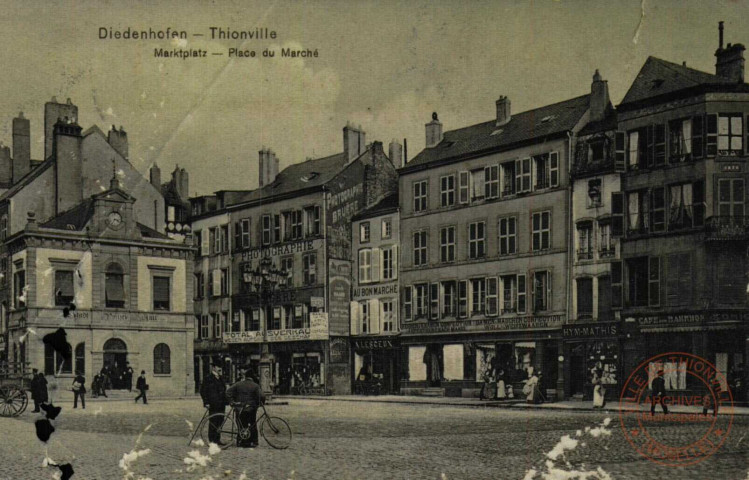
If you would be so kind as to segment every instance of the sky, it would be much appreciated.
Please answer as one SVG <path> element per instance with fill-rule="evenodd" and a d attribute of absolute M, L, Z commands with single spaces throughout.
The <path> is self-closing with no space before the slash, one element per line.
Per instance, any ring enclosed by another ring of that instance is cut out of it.
<path fill-rule="evenodd" d="M 498 96 L 508 96 L 515 113 L 589 93 L 592 73 L 598 68 L 608 83 L 613 104 L 617 104 L 649 55 L 713 73 L 719 20 L 725 20 L 725 42 L 749 44 L 749 2 L 739 1 L 521 1 L 304 1 L 62 1 L 54 3 L 32 0 L 0 3 L 4 13 L 0 21 L 2 92 L 0 96 L 0 141 L 11 144 L 11 120 L 21 110 L 32 123 L 32 159 L 43 157 L 43 108 L 53 95 L 62 103 L 69 97 L 79 108 L 79 122 L 84 129 L 95 123 L 106 132 L 113 123 L 128 131 L 130 160 L 144 175 L 155 162 L 166 180 L 177 164 L 190 173 L 190 195 L 208 194 L 217 190 L 257 188 L 258 151 L 265 146 L 276 151 L 281 167 L 342 151 L 342 128 L 349 122 L 363 127 L 368 142 L 406 140 L 410 159 L 425 147 L 424 126 L 437 111 L 446 131 L 493 119 Z M 100 27 L 118 29 L 187 30 L 187 41 L 98 39 Z M 278 32 L 276 40 L 211 40 L 211 26 L 245 31 L 260 27 Z M 205 49 L 209 56 L 195 59 L 155 58 L 155 48 Z M 318 58 L 280 58 L 280 48 L 318 50 Z M 226 53 L 232 46 L 257 51 L 259 59 L 229 58 Z M 277 51 L 275 58 L 262 58 L 265 48 Z"/>

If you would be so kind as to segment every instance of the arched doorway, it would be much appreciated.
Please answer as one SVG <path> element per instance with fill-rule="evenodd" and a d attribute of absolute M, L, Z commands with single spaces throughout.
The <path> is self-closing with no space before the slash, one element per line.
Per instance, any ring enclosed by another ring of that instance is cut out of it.
<path fill-rule="evenodd" d="M 125 373 L 127 362 L 127 346 L 121 339 L 113 338 L 106 341 L 104 345 L 104 365 L 103 370 L 105 375 L 109 378 L 112 389 L 126 389 L 127 385 Z"/>

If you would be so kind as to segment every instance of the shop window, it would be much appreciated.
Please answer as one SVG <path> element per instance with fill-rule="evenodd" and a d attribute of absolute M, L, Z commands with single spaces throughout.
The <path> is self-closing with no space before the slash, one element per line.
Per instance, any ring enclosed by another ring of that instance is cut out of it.
<path fill-rule="evenodd" d="M 449 226 L 440 228 L 440 262 L 451 262 L 455 260 L 455 226 Z"/>
<path fill-rule="evenodd" d="M 154 374 L 158 374 L 167 375 L 171 373 L 170 349 L 168 345 L 164 343 L 160 343 L 155 346 L 153 354 L 154 370 L 153 369 Z"/>
<path fill-rule="evenodd" d="M 532 216 L 532 251 L 538 251 L 550 248 L 550 224 L 551 220 L 549 211 L 533 213 Z"/>
<path fill-rule="evenodd" d="M 82 343 L 77 344 L 75 348 L 75 374 L 85 375 L 85 342 L 80 342 Z"/>
<path fill-rule="evenodd" d="M 446 380 L 462 380 L 464 375 L 464 353 L 462 344 L 448 344 L 443 346 L 443 370 L 442 377 Z"/>
<path fill-rule="evenodd" d="M 593 310 L 593 282 L 592 278 L 580 278 L 576 280 L 577 294 L 577 314 L 578 318 L 592 316 Z"/>
<path fill-rule="evenodd" d="M 427 242 L 428 236 L 426 231 L 421 231 L 413 233 L 413 262 L 414 266 L 423 266 L 427 264 L 427 251 L 428 253 Z"/>
<path fill-rule="evenodd" d="M 55 270 L 55 306 L 68 306 L 74 299 L 74 289 L 73 280 L 74 272 L 70 270 Z"/>
<path fill-rule="evenodd" d="M 310 253 L 303 256 L 303 279 L 305 285 L 316 285 L 316 261 L 317 253 Z"/>
<path fill-rule="evenodd" d="M 448 175 L 440 178 L 440 206 L 444 208 L 445 207 L 449 207 L 454 205 L 455 201 L 455 175 Z"/>
<path fill-rule="evenodd" d="M 499 255 L 510 255 L 516 253 L 517 237 L 517 217 L 508 217 L 499 219 Z"/>
<path fill-rule="evenodd" d="M 718 117 L 718 125 L 717 148 L 720 155 L 730 156 L 743 155 L 743 118 L 741 114 L 720 114 Z"/>
<path fill-rule="evenodd" d="M 454 317 L 456 312 L 457 286 L 455 281 L 444 281 L 440 283 L 441 295 L 441 299 L 442 317 Z"/>
<path fill-rule="evenodd" d="M 105 304 L 106 308 L 124 308 L 125 304 L 124 279 L 124 273 L 122 267 L 116 263 L 110 263 L 107 267 L 105 275 Z"/>
<path fill-rule="evenodd" d="M 469 224 L 468 247 L 470 259 L 474 259 L 483 258 L 485 255 L 485 222 L 477 222 Z"/>
<path fill-rule="evenodd" d="M 413 184 L 413 212 L 421 212 L 426 211 L 427 207 L 428 192 L 427 194 L 428 182 L 426 180 L 415 182 Z"/>
<path fill-rule="evenodd" d="M 534 312 L 540 312 L 550 310 L 552 309 L 551 300 L 551 275 L 549 271 L 533 272 L 533 300 Z"/>

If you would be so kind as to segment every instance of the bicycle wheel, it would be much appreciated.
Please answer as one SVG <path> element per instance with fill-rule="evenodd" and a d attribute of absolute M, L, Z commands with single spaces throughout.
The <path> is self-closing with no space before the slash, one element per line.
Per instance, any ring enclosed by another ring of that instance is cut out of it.
<path fill-rule="evenodd" d="M 224 415 L 226 414 L 217 413 L 207 417 L 202 424 L 200 434 L 201 438 L 207 447 L 210 442 L 210 436 L 211 420 L 214 419 L 219 426 L 219 441 L 224 445 L 219 445 L 224 449 L 231 445 L 236 444 L 236 438 L 238 433 L 238 429 L 232 416 Z"/>
<path fill-rule="evenodd" d="M 287 422 L 281 418 L 277 417 L 266 416 L 265 419 L 261 425 L 260 433 L 270 446 L 276 449 L 285 449 L 289 447 L 292 435 L 291 430 Z"/>

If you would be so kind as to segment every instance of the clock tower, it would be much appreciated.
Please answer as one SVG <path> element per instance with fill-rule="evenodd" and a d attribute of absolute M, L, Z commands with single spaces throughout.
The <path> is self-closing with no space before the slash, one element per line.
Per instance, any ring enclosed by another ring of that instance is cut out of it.
<path fill-rule="evenodd" d="M 116 172 L 113 172 L 113 176 L 110 182 L 110 188 L 104 192 L 92 196 L 94 210 L 91 225 L 91 233 L 104 237 L 140 239 L 142 236 L 133 217 L 133 205 L 136 199 L 124 191 Z"/>

